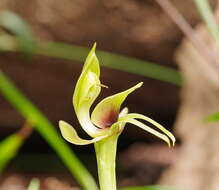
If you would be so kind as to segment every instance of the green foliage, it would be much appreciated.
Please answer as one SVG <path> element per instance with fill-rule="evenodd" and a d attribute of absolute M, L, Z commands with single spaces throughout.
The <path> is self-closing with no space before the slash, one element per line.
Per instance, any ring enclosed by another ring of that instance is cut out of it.
<path fill-rule="evenodd" d="M 74 45 L 70 45 L 63 43 L 44 41 L 38 41 L 37 43 L 29 29 L 27 23 L 20 17 L 14 13 L 10 12 L 3 12 L 0 16 L 0 25 L 1 25 L 8 30 L 13 32 L 13 33 L 17 38 L 11 38 L 7 35 L 3 35 L 4 40 L 0 40 L 0 48 L 9 51 L 16 51 L 33 53 L 35 52 L 39 55 L 49 56 L 59 58 L 66 59 L 83 62 L 89 51 L 89 49 Z M 98 51 L 97 53 L 100 59 L 102 65 L 106 67 L 123 71 L 147 77 L 180 86 L 182 82 L 182 79 L 180 75 L 176 70 L 163 66 L 134 58 L 129 57 L 103 51 Z M 9 46 L 8 43 L 12 44 L 16 42 L 16 39 L 18 40 L 18 49 L 13 46 Z"/>
<path fill-rule="evenodd" d="M 33 54 L 36 50 L 36 42 L 32 33 L 28 25 L 22 18 L 15 14 L 11 12 L 7 11 L 3 11 L 0 15 L 0 26 L 4 29 L 5 29 L 17 37 L 16 39 L 18 40 L 18 50 L 22 51 L 29 54 L 29 53 Z M 7 44 L 6 45 L 4 40 L 3 42 L 2 40 L 3 44 L 0 45 L 0 50 L 1 48 L 6 49 L 3 47 L 8 45 Z M 6 32 L 5 35 L 7 36 Z"/>
<path fill-rule="evenodd" d="M 3 140 L 0 143 L 0 174 L 3 170 L 12 159 L 16 156 L 19 149 L 23 143 L 24 139 L 21 136 L 17 134 L 13 134 L 7 137 Z"/>
<path fill-rule="evenodd" d="M 138 59 L 107 52 L 105 51 L 97 51 L 98 56 L 101 64 L 106 67 L 123 71 L 135 74 L 154 79 L 173 84 L 179 86 L 182 84 L 182 79 L 180 73 L 173 69 L 163 66 Z M 44 41 L 39 43 L 38 54 L 48 56 L 59 58 L 68 59 L 70 60 L 83 62 L 89 51 L 89 49 L 74 45 L 70 45 L 62 43 L 54 42 L 48 42 Z"/>
<path fill-rule="evenodd" d="M 17 89 L 4 73 L 0 71 L 0 91 L 5 98 L 14 106 L 16 110 L 20 112 L 23 117 L 27 119 L 44 138 L 57 153 L 82 187 L 86 190 L 96 190 L 97 188 L 96 184 L 91 176 L 71 150 L 68 145 L 64 142 L 48 119 Z M 36 41 L 27 24 L 22 18 L 11 12 L 4 12 L 0 14 L 0 25 L 4 28 L 0 32 L 0 49 L 8 51 L 17 51 L 29 54 L 33 54 L 35 53 L 39 55 L 49 56 L 83 62 L 89 50 L 87 48 L 83 48 L 79 46 L 69 45 L 62 43 L 43 41 Z M 102 64 L 107 67 L 144 76 L 178 85 L 182 82 L 180 74 L 176 71 L 166 67 L 132 58 L 102 51 L 98 51 L 98 55 Z M 2 157 L 3 168 L 9 160 L 15 156 L 17 151 L 22 143 L 13 136 L 12 140 L 4 141 L 0 146 L 8 147 L 10 143 L 10 148 L 4 148 L 0 150 L 0 157 L 1 155 L 1 151 L 8 156 Z M 35 181 L 33 186 L 30 185 L 31 188 L 37 187 L 37 182 Z M 11 151 L 11 153 L 4 152 L 4 150 Z"/>
<path fill-rule="evenodd" d="M 204 122 L 208 122 L 206 123 L 211 122 L 218 122 L 219 120 L 219 112 L 215 112 L 217 113 L 213 113 L 212 115 L 207 116 L 204 120 Z"/>
<path fill-rule="evenodd" d="M 40 181 L 37 179 L 32 179 L 27 189 L 28 190 L 39 190 L 40 188 Z"/>
<path fill-rule="evenodd" d="M 96 190 L 97 188 L 95 183 L 93 179 L 89 173 L 68 146 L 60 136 L 57 132 L 54 127 L 46 117 L 19 91 L 7 77 L 7 76 L 0 71 L 0 91 L 5 98 L 14 106 L 16 110 L 20 112 L 23 117 L 33 126 L 35 126 L 35 128 L 56 152 L 71 172 L 82 187 L 87 190 Z"/>

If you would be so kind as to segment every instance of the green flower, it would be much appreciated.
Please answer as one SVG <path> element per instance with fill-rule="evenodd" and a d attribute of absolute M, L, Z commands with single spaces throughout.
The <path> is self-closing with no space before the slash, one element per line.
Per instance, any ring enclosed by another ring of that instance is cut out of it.
<path fill-rule="evenodd" d="M 87 58 L 83 67 L 82 72 L 77 82 L 73 96 L 73 105 L 78 119 L 80 124 L 84 130 L 88 135 L 92 137 L 91 141 L 80 138 L 74 128 L 69 124 L 64 121 L 59 121 L 59 126 L 63 137 L 69 142 L 78 145 L 84 145 L 94 143 L 101 140 L 111 136 L 115 134 L 117 135 L 121 133 L 124 128 L 126 123 L 130 123 L 141 128 L 146 131 L 152 134 L 165 141 L 169 146 L 174 145 L 175 141 L 175 137 L 167 130 L 157 122 L 143 115 L 135 113 L 128 113 L 128 109 L 125 108 L 120 111 L 122 103 L 123 103 L 127 96 L 138 88 L 142 86 L 143 83 L 141 82 L 134 86 L 129 89 L 119 93 L 108 97 L 102 100 L 94 109 L 90 117 L 90 109 L 93 103 L 98 96 L 101 90 L 102 85 L 99 78 L 100 74 L 99 62 L 97 57 L 95 53 L 96 45 L 95 43 Z M 154 125 L 160 132 L 152 128 L 137 120 L 137 119 L 144 120 Z"/>

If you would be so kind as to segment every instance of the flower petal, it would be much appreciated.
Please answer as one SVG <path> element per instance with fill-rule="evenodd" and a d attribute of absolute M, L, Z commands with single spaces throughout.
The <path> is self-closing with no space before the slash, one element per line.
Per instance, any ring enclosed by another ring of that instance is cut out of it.
<path fill-rule="evenodd" d="M 132 92 L 138 88 L 142 86 L 143 83 L 141 82 L 139 83 L 133 87 L 127 90 L 122 92 L 106 98 L 101 101 L 95 108 L 91 116 L 91 121 L 97 126 L 103 129 L 109 127 L 118 120 L 119 113 L 121 105 L 128 95 Z"/>
<path fill-rule="evenodd" d="M 82 127 L 85 131 L 88 134 L 92 137 L 102 136 L 103 135 L 104 131 L 99 129 L 91 122 L 90 115 L 90 108 L 93 103 L 99 94 L 101 90 L 101 86 L 99 78 L 100 73 L 99 62 L 96 56 L 95 51 L 96 45 L 95 43 L 87 58 L 83 67 L 82 72 L 77 82 L 73 96 L 73 104 L 75 111 L 77 117 Z"/>
<path fill-rule="evenodd" d="M 96 98 L 99 94 L 101 89 L 99 78 L 100 74 L 99 62 L 95 53 L 96 45 L 95 43 L 92 49 L 86 59 L 85 63 L 83 67 L 82 72 L 78 80 L 74 91 L 73 98 L 73 103 L 76 113 L 79 108 L 81 103 L 85 101 L 91 105 Z"/>
<path fill-rule="evenodd" d="M 102 140 L 102 139 L 107 137 L 107 135 L 103 136 L 100 136 L 96 138 L 94 138 L 90 140 L 81 139 L 78 135 L 74 128 L 71 125 L 64 121 L 59 121 L 59 125 L 61 132 L 61 133 L 64 138 L 64 139 L 73 144 L 80 145 L 84 145 L 91 144 L 98 141 Z"/>
<path fill-rule="evenodd" d="M 142 123 L 134 119 L 129 118 L 125 121 L 127 122 L 135 125 L 148 132 L 152 134 L 165 141 L 168 145 L 169 146 L 170 146 L 170 142 L 169 138 L 165 135 L 157 131 Z"/>
<path fill-rule="evenodd" d="M 99 78 L 100 74 L 99 61 L 98 59 L 95 52 L 96 48 L 96 43 L 94 43 L 94 44 L 85 61 L 85 64 L 84 64 L 82 72 L 85 71 L 89 70 L 88 69 L 95 73 Z"/>
<path fill-rule="evenodd" d="M 171 139 L 172 141 L 173 147 L 175 144 L 175 140 L 176 142 L 174 135 L 162 126 L 162 125 L 150 118 L 141 114 L 134 113 L 130 113 L 125 116 L 131 118 L 136 119 L 141 119 L 146 121 L 152 124 L 159 129 Z"/>
<path fill-rule="evenodd" d="M 130 123 L 135 125 L 152 134 L 165 141 L 168 145 L 169 147 L 170 145 L 170 141 L 168 137 L 166 135 L 159 132 L 140 122 L 132 118 L 129 118 L 129 114 L 124 117 L 120 118 L 118 122 L 114 123 L 110 129 L 111 129 L 111 134 L 113 134 L 113 133 L 122 131 L 126 123 Z"/>

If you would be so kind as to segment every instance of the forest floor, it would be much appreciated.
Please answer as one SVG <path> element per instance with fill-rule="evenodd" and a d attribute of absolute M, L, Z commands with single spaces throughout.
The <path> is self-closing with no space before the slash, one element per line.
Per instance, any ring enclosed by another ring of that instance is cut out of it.
<path fill-rule="evenodd" d="M 146 145 L 143 143 L 136 143 L 127 148 L 119 154 L 117 167 L 118 169 L 118 185 L 121 187 L 129 186 L 133 186 L 148 185 L 155 184 L 164 170 L 172 164 L 175 160 L 178 152 L 178 148 L 170 149 L 163 145 Z M 36 178 L 40 179 L 41 183 L 41 190 L 75 190 L 79 189 L 72 177 L 67 171 L 63 171 L 45 172 L 45 168 L 42 173 L 40 170 L 36 172 L 25 172 L 14 169 L 12 164 L 7 170 L 2 177 L 0 181 L 0 190 L 26 190 L 26 188 L 31 179 Z M 95 164 L 92 160 L 91 164 Z M 31 165 L 34 163 L 27 163 Z"/>

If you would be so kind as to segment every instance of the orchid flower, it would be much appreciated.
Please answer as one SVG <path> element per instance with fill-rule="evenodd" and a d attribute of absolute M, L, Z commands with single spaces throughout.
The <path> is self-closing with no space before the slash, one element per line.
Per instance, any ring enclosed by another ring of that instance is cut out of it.
<path fill-rule="evenodd" d="M 85 145 L 94 143 L 97 156 L 99 176 L 101 190 L 112 190 L 116 189 L 115 178 L 114 172 L 115 164 L 116 147 L 117 139 L 125 127 L 126 122 L 132 124 L 152 134 L 165 141 L 169 146 L 174 145 L 175 139 L 173 135 L 161 125 L 155 121 L 143 115 L 135 113 L 128 113 L 128 108 L 121 109 L 122 104 L 128 95 L 143 85 L 143 83 L 141 82 L 130 88 L 124 91 L 108 97 L 104 99 L 96 106 L 90 115 L 90 108 L 100 93 L 102 85 L 99 78 L 100 74 L 99 62 L 95 53 L 96 45 L 95 43 L 87 58 L 83 67 L 82 72 L 77 82 L 73 96 L 73 104 L 76 115 L 80 124 L 83 129 L 92 139 L 86 140 L 79 137 L 75 129 L 68 123 L 64 121 L 60 121 L 59 124 L 62 136 L 69 142 L 78 145 Z M 144 120 L 150 123 L 160 131 L 156 130 L 139 121 L 140 120 Z M 111 181 L 111 185 L 109 185 L 109 181 Z"/>

